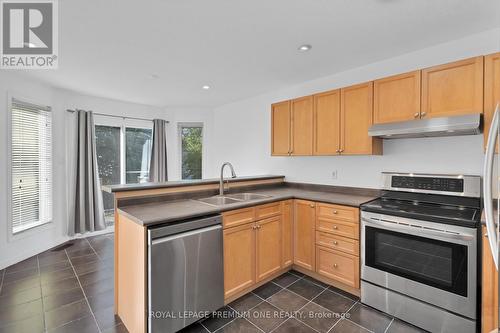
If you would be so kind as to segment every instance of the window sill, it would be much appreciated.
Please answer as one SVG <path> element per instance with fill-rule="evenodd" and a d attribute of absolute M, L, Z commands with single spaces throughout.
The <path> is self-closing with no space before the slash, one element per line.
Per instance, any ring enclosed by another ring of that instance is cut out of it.
<path fill-rule="evenodd" d="M 9 234 L 9 242 L 16 241 L 21 239 L 30 237 L 35 236 L 39 236 L 41 232 L 55 228 L 53 221 L 48 221 L 48 222 L 33 224 L 19 228 L 15 231 L 12 230 Z"/>

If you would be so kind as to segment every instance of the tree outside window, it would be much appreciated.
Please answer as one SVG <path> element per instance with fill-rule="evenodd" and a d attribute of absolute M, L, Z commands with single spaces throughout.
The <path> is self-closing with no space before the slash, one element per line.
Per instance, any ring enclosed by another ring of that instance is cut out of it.
<path fill-rule="evenodd" d="M 181 124 L 179 127 L 181 150 L 181 173 L 182 179 L 202 179 L 202 165 L 203 133 L 203 126 L 200 124 Z"/>

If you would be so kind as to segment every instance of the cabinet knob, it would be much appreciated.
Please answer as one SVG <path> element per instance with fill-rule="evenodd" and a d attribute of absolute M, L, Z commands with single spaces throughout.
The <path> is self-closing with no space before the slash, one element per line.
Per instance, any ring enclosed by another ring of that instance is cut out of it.
<path fill-rule="evenodd" d="M 334 241 L 333 244 L 336 245 L 339 243 L 336 241 Z"/>
<path fill-rule="evenodd" d="M 260 229 L 261 227 L 261 225 L 257 225 L 257 229 Z"/>
<path fill-rule="evenodd" d="M 426 116 L 426 112 L 421 112 L 421 117 L 425 117 Z"/>
<path fill-rule="evenodd" d="M 336 153 L 340 153 L 340 149 L 338 149 L 337 148 Z"/>
<path fill-rule="evenodd" d="M 488 234 L 486 234 L 488 233 L 484 234 L 484 237 L 488 238 Z"/>
<path fill-rule="evenodd" d="M 340 149 L 339 152 L 341 153 L 345 150 L 342 149 Z"/>
<path fill-rule="evenodd" d="M 418 113 L 418 112 L 414 114 L 414 117 L 417 118 L 419 117 L 420 113 Z"/>
<path fill-rule="evenodd" d="M 310 207 L 313 208 L 316 206 L 314 204 L 310 204 Z"/>
<path fill-rule="evenodd" d="M 337 229 L 337 226 L 335 225 L 334 224 L 333 229 Z"/>
<path fill-rule="evenodd" d="M 336 264 L 333 265 L 335 269 L 336 268 L 339 266 Z"/>
<path fill-rule="evenodd" d="M 337 210 L 333 210 L 333 214 L 338 214 L 338 211 Z"/>

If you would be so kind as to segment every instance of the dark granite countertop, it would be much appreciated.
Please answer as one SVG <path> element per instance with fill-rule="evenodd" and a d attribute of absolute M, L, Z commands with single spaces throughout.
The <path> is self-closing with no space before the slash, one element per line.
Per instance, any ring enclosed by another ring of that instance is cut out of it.
<path fill-rule="evenodd" d="M 220 178 L 215 178 L 211 179 L 191 180 L 172 181 L 157 183 L 148 183 L 130 184 L 108 185 L 102 186 L 103 190 L 110 193 L 120 192 L 127 191 L 146 190 L 162 188 L 175 187 L 191 186 L 211 184 L 215 184 L 219 183 Z M 259 180 L 271 179 L 278 178 L 283 178 L 286 176 L 280 175 L 262 175 L 258 176 L 245 176 L 233 178 L 228 178 L 231 183 L 244 181 Z"/>
<path fill-rule="evenodd" d="M 188 199 L 148 203 L 121 207 L 118 210 L 123 214 L 139 224 L 145 226 L 150 226 L 203 216 L 241 208 L 289 199 L 301 199 L 313 201 L 358 207 L 363 203 L 375 199 L 377 196 L 373 194 L 372 190 L 367 190 L 367 195 L 346 193 L 347 191 L 342 192 L 322 191 L 314 191 L 305 189 L 283 186 L 251 190 L 251 192 L 267 195 L 271 197 L 256 200 L 241 202 L 219 206 L 214 206 L 192 199 Z"/>

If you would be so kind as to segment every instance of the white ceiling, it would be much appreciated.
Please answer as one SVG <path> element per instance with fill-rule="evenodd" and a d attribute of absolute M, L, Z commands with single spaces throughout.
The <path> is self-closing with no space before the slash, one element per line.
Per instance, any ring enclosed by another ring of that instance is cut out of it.
<path fill-rule="evenodd" d="M 216 106 L 327 75 L 489 29 L 498 26 L 498 0 L 146 0 L 86 0 L 82 1 L 59 1 L 60 31 L 60 62 L 58 71 L 30 71 L 26 74 L 35 76 L 55 86 L 87 94 L 159 106 Z M 304 53 L 298 52 L 297 47 L 303 43 L 312 44 L 313 50 Z M 201 90 L 203 84 L 211 85 L 211 90 Z M 151 79 L 151 74 L 159 75 L 159 79 Z"/>

